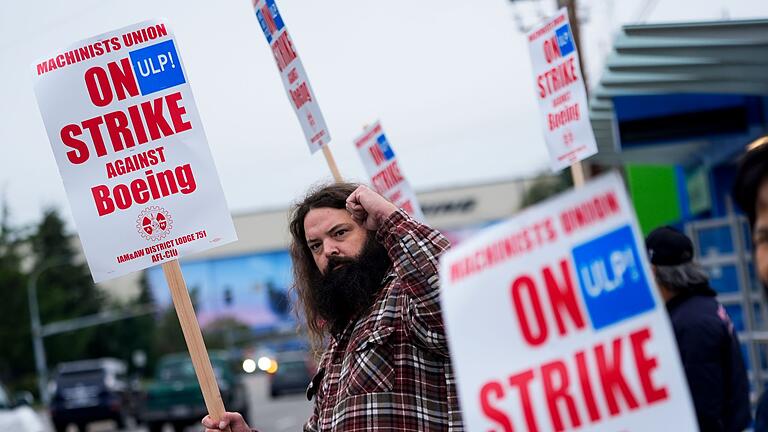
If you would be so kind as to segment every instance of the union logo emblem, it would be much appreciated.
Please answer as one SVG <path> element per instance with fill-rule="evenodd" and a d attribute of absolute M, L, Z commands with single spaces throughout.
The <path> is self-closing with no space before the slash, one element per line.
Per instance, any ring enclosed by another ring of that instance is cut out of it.
<path fill-rule="evenodd" d="M 136 228 L 139 234 L 145 239 L 149 241 L 156 241 L 165 238 L 170 232 L 173 226 L 173 221 L 169 212 L 163 208 L 158 206 L 151 206 L 146 208 L 138 215 Z"/>

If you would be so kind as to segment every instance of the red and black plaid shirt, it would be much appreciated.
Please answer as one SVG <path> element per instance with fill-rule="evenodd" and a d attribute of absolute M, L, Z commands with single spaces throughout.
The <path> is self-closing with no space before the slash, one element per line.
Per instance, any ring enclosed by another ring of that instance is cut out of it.
<path fill-rule="evenodd" d="M 386 248 L 394 266 L 383 282 L 383 288 L 371 308 L 336 338 L 332 338 L 319 366 L 319 374 L 314 381 L 315 403 L 314 412 L 303 429 L 308 432 L 330 431 L 347 432 L 394 431 L 462 431 L 463 427 L 439 302 L 438 258 L 449 246 L 449 241 L 437 231 L 417 222 L 400 210 L 389 217 L 377 231 L 377 238 Z"/>

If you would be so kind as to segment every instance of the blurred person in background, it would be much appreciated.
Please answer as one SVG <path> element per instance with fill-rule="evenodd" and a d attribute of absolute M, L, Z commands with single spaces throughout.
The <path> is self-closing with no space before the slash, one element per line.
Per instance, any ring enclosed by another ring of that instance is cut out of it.
<path fill-rule="evenodd" d="M 668 226 L 655 229 L 646 237 L 646 245 L 655 278 L 670 317 L 701 432 L 741 432 L 751 424 L 751 413 L 749 394 L 749 383 L 740 348 L 740 344 L 732 323 L 723 306 L 715 299 L 716 293 L 709 285 L 708 275 L 702 267 L 693 261 L 693 244 L 687 236 L 673 228 Z"/>
<path fill-rule="evenodd" d="M 328 342 L 317 372 L 307 390 L 307 398 L 314 398 L 314 411 L 303 430 L 310 431 L 462 431 L 463 427 L 439 300 L 438 258 L 449 246 L 448 240 L 439 232 L 417 221 L 378 194 L 366 187 L 347 183 L 337 183 L 312 190 L 293 210 L 290 218 L 291 246 L 295 286 L 303 319 L 316 345 Z M 219 424 L 207 417 L 202 420 L 207 432 L 223 430 L 230 426 L 233 432 L 250 432 L 248 426 L 238 413 L 226 413 Z"/>
<path fill-rule="evenodd" d="M 768 287 L 768 136 L 764 136 L 752 143 L 741 160 L 734 183 L 732 194 L 735 202 L 747 216 L 751 230 L 754 248 L 754 261 L 757 274 L 764 288 Z M 755 418 L 755 431 L 768 431 L 768 392 L 764 392 L 758 402 Z"/>

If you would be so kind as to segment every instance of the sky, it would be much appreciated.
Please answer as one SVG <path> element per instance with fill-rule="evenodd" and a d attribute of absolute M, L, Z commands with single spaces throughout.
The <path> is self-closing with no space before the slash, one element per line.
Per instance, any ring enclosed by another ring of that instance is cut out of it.
<path fill-rule="evenodd" d="M 363 166 L 352 143 L 366 125 L 380 119 L 404 172 L 416 191 L 524 177 L 547 171 L 548 158 L 542 135 L 524 31 L 554 11 L 554 0 L 511 1 L 507 0 L 332 1 L 277 0 L 332 135 L 330 148 L 345 179 L 366 181 Z M 35 99 L 30 64 L 79 40 L 152 18 L 165 18 L 173 28 L 230 210 L 237 213 L 285 207 L 301 195 L 310 184 L 332 179 L 321 152 L 311 155 L 282 85 L 274 60 L 248 0 L 176 0 L 158 1 L 72 0 L 58 1 L 3 2 L 0 13 L 0 193 L 5 196 L 14 226 L 35 223 L 47 207 L 57 207 L 72 228 L 71 212 Z M 588 81 L 595 84 L 616 31 L 622 24 L 768 17 L 768 2 L 761 0 L 580 0 L 579 11 Z"/>

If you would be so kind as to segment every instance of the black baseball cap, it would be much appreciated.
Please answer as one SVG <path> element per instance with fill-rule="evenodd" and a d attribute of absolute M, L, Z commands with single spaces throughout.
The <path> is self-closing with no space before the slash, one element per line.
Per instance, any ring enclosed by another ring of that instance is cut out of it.
<path fill-rule="evenodd" d="M 683 264 L 692 261 L 693 257 L 693 243 L 685 234 L 670 226 L 663 226 L 652 231 L 646 238 L 646 246 L 651 263 L 655 265 L 670 266 Z"/>
<path fill-rule="evenodd" d="M 754 227 L 756 216 L 756 210 L 757 194 L 762 183 L 768 175 L 768 135 L 758 140 L 755 143 L 762 142 L 745 153 L 740 160 L 732 191 L 732 195 L 736 204 L 746 213 L 750 223 L 750 227 Z"/>

